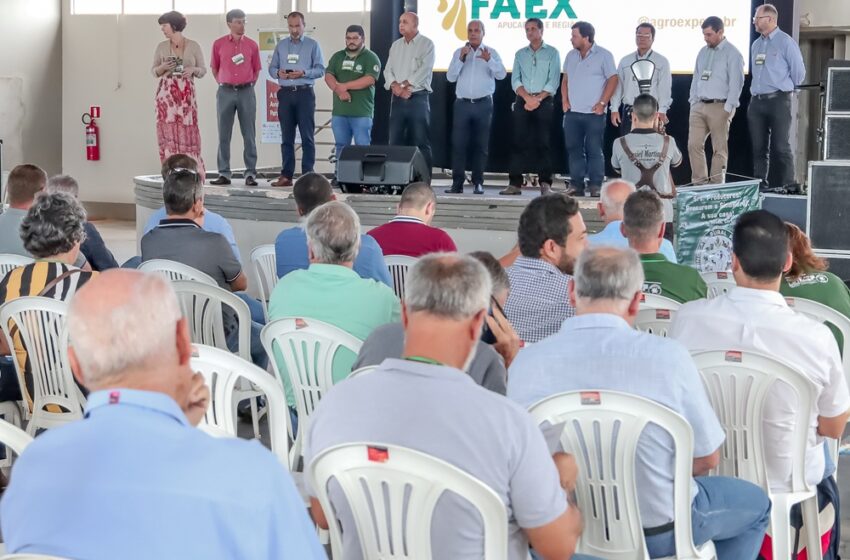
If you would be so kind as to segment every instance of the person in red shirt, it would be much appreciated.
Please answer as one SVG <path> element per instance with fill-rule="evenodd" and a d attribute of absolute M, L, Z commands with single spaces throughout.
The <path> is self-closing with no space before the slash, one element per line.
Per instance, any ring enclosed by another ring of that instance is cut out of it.
<path fill-rule="evenodd" d="M 422 182 L 415 182 L 407 186 L 402 193 L 396 216 L 389 222 L 375 228 L 368 232 L 378 243 L 384 255 L 404 255 L 417 258 L 425 254 L 436 252 L 457 252 L 456 245 L 446 232 L 430 225 L 436 212 L 436 197 L 429 184 Z"/>

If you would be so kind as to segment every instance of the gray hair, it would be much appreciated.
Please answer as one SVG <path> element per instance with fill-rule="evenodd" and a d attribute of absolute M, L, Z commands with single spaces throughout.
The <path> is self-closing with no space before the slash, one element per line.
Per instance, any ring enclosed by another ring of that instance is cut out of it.
<path fill-rule="evenodd" d="M 485 28 L 485 26 L 482 20 L 478 19 L 473 19 L 469 21 L 467 25 L 467 29 L 468 29 L 470 25 L 474 23 L 478 24 L 483 35 L 484 34 L 486 33 Z"/>
<path fill-rule="evenodd" d="M 305 229 L 309 246 L 314 256 L 319 262 L 327 264 L 340 264 L 354 261 L 358 253 L 360 245 L 360 220 L 355 211 L 345 203 L 337 201 L 332 201 L 323 204 L 311 211 L 306 220 Z"/>
<path fill-rule="evenodd" d="M 612 179 L 603 183 L 600 193 L 600 201 L 608 215 L 621 215 L 623 212 L 623 207 L 625 203 L 625 199 L 621 200 L 615 200 L 611 197 L 610 190 L 613 185 L 620 184 L 626 185 L 631 193 L 636 192 L 636 187 L 634 183 L 621 178 Z"/>
<path fill-rule="evenodd" d="M 493 284 L 492 291 L 494 296 L 510 290 L 510 280 L 505 269 L 501 264 L 491 253 L 484 251 L 476 251 L 468 254 L 468 256 L 473 257 L 484 265 L 490 276 Z"/>
<path fill-rule="evenodd" d="M 632 299 L 634 295 L 642 290 L 644 275 L 642 265 L 638 254 L 635 250 L 604 246 L 590 246 L 582 252 L 577 261 L 574 274 L 575 292 L 578 299 L 596 300 L 627 301 Z"/>
<path fill-rule="evenodd" d="M 67 193 L 76 198 L 79 198 L 79 184 L 71 175 L 54 175 L 48 179 L 46 190 L 48 193 L 61 192 Z"/>
<path fill-rule="evenodd" d="M 112 307 L 107 313 L 94 311 L 76 298 L 71 299 L 68 317 L 69 344 L 73 347 L 86 384 L 97 383 L 131 370 L 138 370 L 172 357 L 177 351 L 175 342 L 176 326 L 182 315 L 176 296 L 168 281 L 159 275 L 136 273 L 143 277 L 132 284 L 130 296 L 119 305 Z"/>
<path fill-rule="evenodd" d="M 20 227 L 20 235 L 25 249 L 36 258 L 45 258 L 68 252 L 78 243 L 82 243 L 85 239 L 84 225 L 86 221 L 86 212 L 76 198 L 63 192 L 38 195 L 22 221 Z"/>
<path fill-rule="evenodd" d="M 778 10 L 775 5 L 768 3 L 764 3 L 756 9 L 760 8 L 762 12 L 762 15 L 769 15 L 776 19 L 778 18 Z"/>
<path fill-rule="evenodd" d="M 470 256 L 464 256 L 453 253 L 434 253 L 422 257 L 410 268 L 406 277 L 404 303 L 409 312 L 423 311 L 438 316 L 458 320 L 467 319 L 488 308 L 492 291 L 492 281 L 487 270 L 481 262 Z"/>
<path fill-rule="evenodd" d="M 196 201 L 203 199 L 203 185 L 197 172 L 190 169 L 175 169 L 165 177 L 162 190 L 164 206 L 168 215 L 180 215 L 188 213 L 192 208 Z"/>

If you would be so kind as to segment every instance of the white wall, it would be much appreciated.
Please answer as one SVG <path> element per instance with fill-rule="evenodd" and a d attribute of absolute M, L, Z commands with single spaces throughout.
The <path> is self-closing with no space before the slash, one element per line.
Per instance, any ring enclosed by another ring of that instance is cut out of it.
<path fill-rule="evenodd" d="M 157 82 L 150 72 L 155 45 L 164 39 L 157 23 L 157 15 L 96 16 L 88 15 L 70 15 L 70 0 L 63 0 L 62 44 L 64 80 L 62 84 L 62 163 L 64 171 L 76 177 L 80 182 L 82 200 L 92 202 L 133 203 L 133 176 L 157 172 L 160 166 L 155 132 L 154 97 Z M 216 84 L 210 72 L 197 82 L 199 120 L 202 142 L 202 154 L 208 170 L 216 169 L 217 133 L 215 102 Z M 307 14 L 307 26 L 316 28 L 312 36 L 321 43 L 326 62 L 332 53 L 344 47 L 344 30 L 351 23 L 360 23 L 368 30 L 368 14 Z M 189 15 L 185 35 L 201 44 L 208 66 L 211 46 L 214 40 L 228 32 L 223 14 L 217 15 Z M 96 162 L 85 161 L 83 126 L 79 118 L 91 105 L 101 105 L 103 117 L 97 122 L 101 129 L 101 160 Z M 258 28 L 285 27 L 285 20 L 276 15 L 256 15 L 248 14 L 249 34 L 256 41 Z M 280 168 L 280 145 L 258 143 L 259 165 Z M 232 146 L 231 166 L 235 169 L 243 167 L 241 135 L 235 125 Z M 317 83 L 317 108 L 330 109 L 331 94 L 323 83 Z M 331 170 L 326 160 L 330 147 L 317 147 L 317 171 Z M 331 141 L 332 135 L 329 130 L 317 136 L 317 141 Z M 330 113 L 317 114 L 317 124 Z"/>
<path fill-rule="evenodd" d="M 61 26 L 61 0 L 3 0 L 0 4 L 4 10 L 0 23 L 0 77 L 19 77 L 23 83 L 23 112 L 21 145 L 8 145 L 12 139 L 4 138 L 5 145 L 3 167 L 6 171 L 24 161 L 42 166 L 50 173 L 58 173 L 61 169 L 61 97 L 62 75 Z"/>

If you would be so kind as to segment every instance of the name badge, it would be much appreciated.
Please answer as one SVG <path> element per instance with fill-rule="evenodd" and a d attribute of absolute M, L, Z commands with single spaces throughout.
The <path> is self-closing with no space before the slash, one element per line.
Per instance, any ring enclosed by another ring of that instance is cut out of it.
<path fill-rule="evenodd" d="M 232 57 L 232 62 L 236 65 L 241 65 L 245 60 L 244 54 L 240 53 Z"/>
<path fill-rule="evenodd" d="M 349 59 L 343 61 L 341 67 L 343 70 L 347 70 L 350 71 L 354 69 L 354 64 L 355 64 L 354 60 Z"/>
<path fill-rule="evenodd" d="M 766 55 L 765 53 L 761 53 L 756 55 L 755 60 L 755 64 L 758 65 L 764 65 L 766 60 Z"/>
<path fill-rule="evenodd" d="M 712 72 L 711 70 L 704 70 L 701 75 L 700 79 L 704 81 L 706 81 L 710 79 Z"/>
<path fill-rule="evenodd" d="M 287 63 L 290 64 L 297 64 L 299 60 L 299 55 L 297 54 L 288 54 L 287 57 Z"/>

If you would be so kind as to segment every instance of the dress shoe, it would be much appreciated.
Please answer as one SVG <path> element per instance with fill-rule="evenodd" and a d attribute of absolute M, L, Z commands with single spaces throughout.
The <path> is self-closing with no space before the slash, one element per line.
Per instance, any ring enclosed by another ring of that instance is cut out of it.
<path fill-rule="evenodd" d="M 474 187 L 474 191 L 473 189 L 474 194 L 482 195 L 484 194 L 484 190 L 483 185 L 477 183 Z"/>
<path fill-rule="evenodd" d="M 585 194 L 584 189 L 580 190 L 574 186 L 571 185 L 566 189 L 565 194 L 569 196 L 577 197 L 581 196 L 581 197 L 585 196 Z"/>
<path fill-rule="evenodd" d="M 292 179 L 288 177 L 281 175 L 276 181 L 271 182 L 271 186 L 276 187 L 288 187 L 293 185 Z"/>
<path fill-rule="evenodd" d="M 501 195 L 521 195 L 522 192 L 520 187 L 512 185 L 510 185 L 503 190 L 498 193 Z"/>
<path fill-rule="evenodd" d="M 214 180 L 212 180 L 209 184 L 218 186 L 229 185 L 231 184 L 231 180 L 229 178 L 222 176 L 220 176 Z"/>
<path fill-rule="evenodd" d="M 254 186 L 258 186 L 257 182 L 253 176 L 247 176 L 245 179 L 245 185 L 253 187 Z"/>
<path fill-rule="evenodd" d="M 600 197 L 601 190 L 601 186 L 595 185 L 591 185 L 589 188 L 589 196 L 592 197 Z"/>
<path fill-rule="evenodd" d="M 463 192 L 463 187 L 458 188 L 452 187 L 453 188 L 445 189 L 444 191 L 445 193 L 450 194 L 462 194 Z"/>
<path fill-rule="evenodd" d="M 549 183 L 543 182 L 539 182 L 540 190 L 541 195 L 547 195 L 552 193 L 551 185 Z"/>

